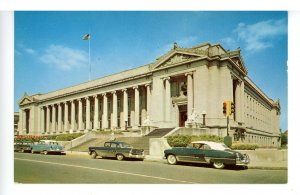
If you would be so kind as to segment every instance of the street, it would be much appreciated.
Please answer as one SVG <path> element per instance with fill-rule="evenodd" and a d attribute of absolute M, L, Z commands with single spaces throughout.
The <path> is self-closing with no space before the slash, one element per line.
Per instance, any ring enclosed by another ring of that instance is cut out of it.
<path fill-rule="evenodd" d="M 128 160 L 120 161 L 112 159 L 91 159 L 79 156 L 51 155 L 47 155 L 24 153 L 15 153 L 14 160 L 14 178 L 16 183 L 49 184 L 73 184 L 77 183 L 88 184 L 283 184 L 287 183 L 287 170 L 269 170 L 249 169 L 235 168 L 231 167 L 226 169 L 219 170 L 207 165 L 192 165 L 188 164 L 174 165 L 169 165 L 165 162 L 135 161 Z"/>

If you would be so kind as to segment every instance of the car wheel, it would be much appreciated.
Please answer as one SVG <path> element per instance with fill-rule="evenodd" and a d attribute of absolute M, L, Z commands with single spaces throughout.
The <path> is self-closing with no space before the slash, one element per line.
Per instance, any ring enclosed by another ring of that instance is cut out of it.
<path fill-rule="evenodd" d="M 48 151 L 43 151 L 43 154 L 46 155 L 48 154 Z"/>
<path fill-rule="evenodd" d="M 167 160 L 168 164 L 173 165 L 177 164 L 177 160 L 175 155 L 171 154 L 167 156 Z"/>
<path fill-rule="evenodd" d="M 19 152 L 24 153 L 24 149 L 20 149 L 22 150 Z"/>
<path fill-rule="evenodd" d="M 35 153 L 34 150 L 31 150 L 31 153 L 34 154 Z"/>
<path fill-rule="evenodd" d="M 219 162 L 214 162 L 213 165 L 216 169 L 223 169 L 225 165 L 223 164 L 225 163 Z"/>
<path fill-rule="evenodd" d="M 116 156 L 117 160 L 121 161 L 122 159 L 123 161 L 124 157 L 122 154 L 117 154 Z"/>
<path fill-rule="evenodd" d="M 91 154 L 91 158 L 94 159 L 97 157 L 97 153 L 96 152 L 92 152 Z"/>

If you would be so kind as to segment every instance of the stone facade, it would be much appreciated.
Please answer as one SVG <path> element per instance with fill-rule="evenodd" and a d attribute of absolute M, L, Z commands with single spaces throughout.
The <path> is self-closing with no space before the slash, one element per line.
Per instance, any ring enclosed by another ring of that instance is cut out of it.
<path fill-rule="evenodd" d="M 200 127 L 205 127 L 211 135 L 226 136 L 226 119 L 222 112 L 222 103 L 227 100 L 233 101 L 236 106 L 236 113 L 230 117 L 230 135 L 236 139 L 251 143 L 257 143 L 264 146 L 279 146 L 280 142 L 279 120 L 280 114 L 280 103 L 269 98 L 250 80 L 239 49 L 235 51 L 227 51 L 219 44 L 213 45 L 206 43 L 190 48 L 182 48 L 175 44 L 173 49 L 150 64 L 67 88 L 43 94 L 30 95 L 24 94 L 19 103 L 20 111 L 19 134 L 45 135 L 78 132 L 86 132 L 97 129 L 139 129 L 146 119 L 151 120 L 153 126 L 162 128 L 179 127 L 186 126 L 187 121 L 191 120 Z"/>

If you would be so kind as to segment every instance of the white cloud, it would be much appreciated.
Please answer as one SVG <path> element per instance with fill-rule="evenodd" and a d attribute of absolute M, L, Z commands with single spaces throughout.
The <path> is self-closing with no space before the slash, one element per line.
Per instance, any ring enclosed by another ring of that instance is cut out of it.
<path fill-rule="evenodd" d="M 62 70 L 70 70 L 74 68 L 78 68 L 88 63 L 88 57 L 87 53 L 81 50 L 78 50 L 70 48 L 65 46 L 59 45 L 50 45 L 45 51 L 45 52 L 40 58 L 40 60 L 44 63 L 58 68 Z"/>
<path fill-rule="evenodd" d="M 272 20 L 262 21 L 254 24 L 250 24 L 240 23 L 234 31 L 237 35 L 238 41 L 242 41 L 246 44 L 245 49 L 248 51 L 257 51 L 265 49 L 273 46 L 272 42 L 275 37 L 286 34 L 287 32 L 287 23 L 285 19 L 280 19 L 282 20 Z"/>
<path fill-rule="evenodd" d="M 29 54 L 35 54 L 36 53 L 35 50 L 34 50 L 30 48 L 24 48 L 24 51 Z"/>

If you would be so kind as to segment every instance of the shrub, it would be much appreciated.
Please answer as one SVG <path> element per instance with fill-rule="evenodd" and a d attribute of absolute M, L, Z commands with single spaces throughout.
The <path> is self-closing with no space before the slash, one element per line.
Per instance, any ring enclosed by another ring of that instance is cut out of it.
<path fill-rule="evenodd" d="M 260 147 L 256 144 L 252 144 L 238 143 L 234 143 L 230 148 L 234 150 L 254 150 L 258 148 Z"/>
<path fill-rule="evenodd" d="M 171 136 L 167 137 L 167 140 L 170 146 L 173 147 L 186 147 L 190 142 L 191 144 L 192 137 L 189 135 L 174 135 L 176 136 Z"/>
<path fill-rule="evenodd" d="M 167 140 L 170 146 L 173 147 L 185 147 L 193 141 L 212 141 L 216 142 L 223 143 L 224 140 L 223 137 L 221 137 L 213 135 L 203 135 L 199 136 L 181 135 L 174 135 L 176 136 L 171 136 L 167 137 Z"/>
<path fill-rule="evenodd" d="M 15 136 L 14 138 L 14 142 L 37 142 L 41 140 L 48 140 L 65 141 L 70 141 L 74 139 L 83 135 L 83 133 L 73 133 L 75 134 L 70 134 L 52 135 L 43 136 L 29 135 L 25 135 Z"/>
<path fill-rule="evenodd" d="M 211 141 L 215 142 L 222 143 L 224 142 L 224 138 L 219 136 L 213 135 L 203 135 L 199 136 L 192 136 L 192 141 Z"/>

